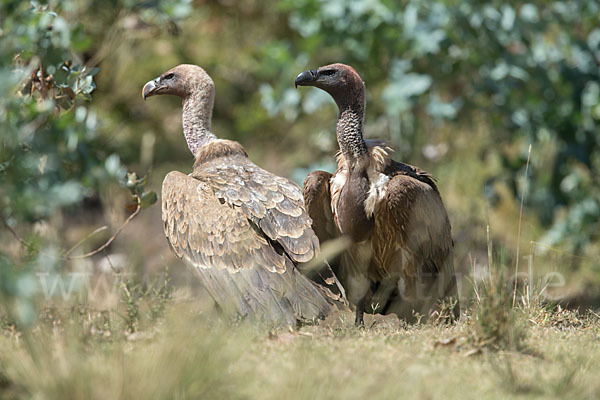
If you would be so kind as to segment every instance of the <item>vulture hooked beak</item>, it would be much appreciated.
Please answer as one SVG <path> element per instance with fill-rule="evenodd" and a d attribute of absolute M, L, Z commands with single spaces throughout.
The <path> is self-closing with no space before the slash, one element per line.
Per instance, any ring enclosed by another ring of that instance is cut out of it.
<path fill-rule="evenodd" d="M 302 72 L 296 77 L 295 82 L 295 87 L 302 86 L 312 86 L 312 85 L 317 79 L 318 74 L 316 69 L 312 69 L 307 71 Z"/>
<path fill-rule="evenodd" d="M 145 84 L 142 91 L 143 98 L 144 100 L 148 97 L 155 95 L 158 90 L 162 87 L 160 82 L 160 78 L 156 78 L 156 79 L 150 81 Z"/>

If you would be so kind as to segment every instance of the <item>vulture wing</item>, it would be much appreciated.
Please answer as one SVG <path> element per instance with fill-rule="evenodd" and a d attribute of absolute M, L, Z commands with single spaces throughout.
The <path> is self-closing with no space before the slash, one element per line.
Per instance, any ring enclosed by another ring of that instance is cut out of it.
<path fill-rule="evenodd" d="M 232 206 L 215 195 L 214 188 L 206 182 L 207 175 L 203 180 L 174 171 L 165 176 L 162 189 L 162 211 L 165 233 L 177 256 L 184 258 L 193 265 L 200 268 L 210 268 L 225 269 L 231 272 L 263 266 L 272 272 L 284 272 L 289 261 L 282 251 L 277 251 L 270 243 L 268 239 L 246 216 L 241 207 Z"/>
<path fill-rule="evenodd" d="M 318 241 L 310 227 L 310 220 L 301 207 L 300 189 L 285 179 L 274 177 L 266 181 L 268 174 L 254 174 L 258 168 L 254 164 L 244 165 L 237 160 L 226 168 L 220 163 L 211 163 L 195 170 L 190 176 L 177 172 L 170 172 L 163 181 L 162 198 L 163 217 L 165 233 L 175 253 L 196 267 L 204 286 L 219 306 L 229 314 L 263 320 L 274 323 L 292 325 L 299 320 L 312 320 L 325 317 L 335 306 L 337 298 L 331 291 L 312 282 L 295 268 L 294 261 L 311 258 L 318 247 Z M 248 176 L 260 177 L 255 180 Z"/>
<path fill-rule="evenodd" d="M 441 198 L 431 176 L 427 173 L 405 164 L 397 163 L 403 168 L 396 170 L 393 178 L 389 181 L 385 198 L 376 214 L 381 223 L 376 223 L 376 227 L 394 227 L 396 231 L 396 249 L 391 260 L 385 260 L 382 264 L 391 269 L 401 266 L 407 298 L 430 299 L 420 306 L 424 310 L 428 310 L 437 299 L 452 297 L 458 299 L 456 278 L 454 272 L 452 252 L 453 244 L 451 233 L 451 226 Z M 373 249 L 376 254 L 385 249 Z M 386 233 L 393 236 L 394 232 Z"/>
<path fill-rule="evenodd" d="M 333 239 L 340 235 L 335 223 L 331 206 L 330 181 L 332 177 L 331 173 L 323 171 L 314 171 L 306 177 L 304 182 L 303 195 L 307 211 L 313 222 L 312 227 L 321 242 Z"/>
<path fill-rule="evenodd" d="M 237 158 L 235 163 L 223 160 L 205 164 L 200 168 L 195 169 L 192 176 L 212 189 L 213 195 L 230 208 L 239 213 L 239 218 L 247 221 L 250 226 L 265 239 L 274 250 L 279 254 L 285 253 L 290 259 L 296 262 L 306 262 L 311 260 L 319 248 L 319 242 L 311 227 L 311 220 L 304 209 L 301 189 L 294 183 L 284 178 L 272 174 L 257 166 L 246 158 Z"/>
<path fill-rule="evenodd" d="M 429 186 L 436 192 L 438 192 L 438 189 L 435 183 L 436 179 L 429 173 L 417 167 L 411 165 L 396 161 L 392 161 L 389 165 L 385 171 L 386 174 L 392 177 L 399 175 L 410 177 L 415 179 Z"/>
<path fill-rule="evenodd" d="M 323 171 L 314 171 L 305 178 L 303 189 L 303 196 L 307 211 L 312 220 L 312 228 L 322 244 L 339 237 L 340 233 L 335 223 L 331 206 L 330 181 L 332 177 L 331 173 Z M 336 275 L 339 273 L 342 252 L 327 261 L 321 268 L 317 268 L 310 273 L 311 278 L 322 285 L 326 286 L 338 297 L 344 299 L 346 296 L 344 288 L 338 283 Z"/>

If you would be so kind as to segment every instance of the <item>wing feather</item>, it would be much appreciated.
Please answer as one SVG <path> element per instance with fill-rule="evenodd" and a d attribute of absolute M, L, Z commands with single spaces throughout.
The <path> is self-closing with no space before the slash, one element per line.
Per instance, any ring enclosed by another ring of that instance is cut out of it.
<path fill-rule="evenodd" d="M 317 239 L 311 227 L 311 220 L 305 210 L 301 189 L 294 183 L 284 178 L 272 174 L 262 169 L 246 159 L 238 159 L 235 167 L 220 160 L 216 160 L 211 164 L 203 166 L 202 170 L 196 171 L 191 175 L 212 188 L 214 194 L 226 204 L 235 208 L 270 240 L 279 244 L 291 259 L 296 262 L 306 262 L 313 258 L 319 248 Z"/>
<path fill-rule="evenodd" d="M 307 211 L 313 222 L 312 226 L 319 239 L 322 243 L 335 238 L 339 235 L 337 228 L 334 221 L 333 213 L 331 209 L 330 181 L 332 177 L 331 173 L 323 171 L 314 171 L 307 176 L 304 182 L 303 195 Z"/>
<path fill-rule="evenodd" d="M 417 290 L 440 290 L 434 297 L 439 298 L 451 297 L 457 299 L 458 295 L 453 265 L 451 227 L 447 213 L 437 189 L 428 174 L 424 173 L 417 178 L 410 172 L 405 174 L 402 170 L 389 181 L 386 195 L 376 213 L 378 220 L 376 229 L 390 229 L 389 232 L 378 232 L 379 237 L 395 237 L 394 251 L 390 252 L 378 247 L 389 245 L 386 241 L 382 240 L 374 244 L 374 255 L 390 254 L 392 258 L 378 262 L 388 274 L 396 268 L 400 268 L 405 281 L 405 289 L 410 292 L 412 297 Z M 413 287 L 418 281 L 420 285 L 426 285 L 426 289 Z"/>
<path fill-rule="evenodd" d="M 233 206 L 226 202 L 220 202 L 211 187 L 204 182 L 178 172 L 171 172 L 165 178 L 162 191 L 163 201 L 163 217 L 165 233 L 176 254 L 201 268 L 215 267 L 236 272 L 242 268 L 253 268 L 261 265 L 273 271 L 281 272 L 285 270 L 285 255 L 277 253 L 266 238 L 254 229 L 241 207 Z"/>
<path fill-rule="evenodd" d="M 243 160 L 215 159 L 212 163 L 197 164 L 191 176 L 172 171 L 164 178 L 162 195 L 163 217 L 165 233 L 176 254 L 195 266 L 205 287 L 222 309 L 242 317 L 265 319 L 279 323 L 292 324 L 297 320 L 320 318 L 328 314 L 334 304 L 341 309 L 345 308 L 344 297 L 334 292 L 337 280 L 332 276 L 333 282 L 311 281 L 296 268 L 294 262 L 306 262 L 313 258 L 319 247 L 319 241 L 310 226 L 311 220 L 304 210 L 300 189 L 289 181 L 275 176 Z"/>

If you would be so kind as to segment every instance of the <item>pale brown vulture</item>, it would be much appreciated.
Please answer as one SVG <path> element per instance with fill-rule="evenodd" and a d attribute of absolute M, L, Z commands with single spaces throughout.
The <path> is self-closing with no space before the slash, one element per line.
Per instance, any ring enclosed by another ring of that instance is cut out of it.
<path fill-rule="evenodd" d="M 336 305 L 337 296 L 327 288 L 308 279 L 297 269 L 297 264 L 311 260 L 319 248 L 319 242 L 311 227 L 311 221 L 304 209 L 301 188 L 288 180 L 265 171 L 250 161 L 243 147 L 237 142 L 219 139 L 210 131 L 214 96 L 214 82 L 203 69 L 194 65 L 179 65 L 144 85 L 143 98 L 155 95 L 169 94 L 181 97 L 183 105 L 183 130 L 188 146 L 195 157 L 193 171 L 188 175 L 175 171 L 168 173 L 162 184 L 162 217 L 166 236 L 175 254 L 194 266 L 203 284 L 220 309 L 230 315 L 281 325 L 292 325 L 325 317 Z"/>
<path fill-rule="evenodd" d="M 363 312 L 393 312 L 408 319 L 413 319 L 415 312 L 426 315 L 437 309 L 442 299 L 454 306 L 451 318 L 459 317 L 457 285 L 453 267 L 451 227 L 442 199 L 431 175 L 415 167 L 395 161 L 388 155 L 392 150 L 381 142 L 363 139 L 363 123 L 365 108 L 365 85 L 355 69 L 343 64 L 333 64 L 300 73 L 295 80 L 296 86 L 314 86 L 328 92 L 337 104 L 339 111 L 336 133 L 340 150 L 337 156 L 338 167 L 334 174 L 322 171 L 314 171 L 305 179 L 303 192 L 308 213 L 313 220 L 313 227 L 321 242 L 343 235 L 349 236 L 353 243 L 337 260 L 334 271 L 345 288 L 349 301 L 356 306 L 356 325 L 363 324 Z"/>

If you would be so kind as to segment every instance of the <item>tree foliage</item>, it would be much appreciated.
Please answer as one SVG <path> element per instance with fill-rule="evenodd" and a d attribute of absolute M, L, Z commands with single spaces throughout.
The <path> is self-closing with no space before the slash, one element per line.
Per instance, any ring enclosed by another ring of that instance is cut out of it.
<path fill-rule="evenodd" d="M 32 271 L 34 267 L 51 270 L 64 263 L 59 250 L 48 245 L 60 246 L 60 239 L 35 231 L 33 223 L 50 219 L 62 210 L 80 207 L 85 200 L 96 196 L 100 186 L 112 182 L 121 182 L 129 188 L 141 206 L 145 207 L 156 200 L 156 195 L 144 191 L 145 180 L 132 175 L 126 180 L 126 169 L 117 153 L 99 133 L 100 127 L 96 111 L 90 102 L 95 86 L 94 77 L 99 69 L 85 65 L 100 48 L 104 32 L 87 29 L 78 19 L 76 10 L 91 11 L 99 2 L 81 2 L 65 0 L 44 2 L 3 1 L 0 5 L 1 38 L 0 55 L 0 129 L 2 133 L 0 149 L 0 217 L 4 226 L 0 234 L 0 239 L 5 243 L 16 243 L 21 246 L 16 250 L 4 245 L 0 252 L 0 296 L 16 297 L 15 311 L 21 320 L 32 320 L 31 305 L 28 301 L 36 292 Z M 133 1 L 114 2 L 112 11 L 150 23 L 164 24 L 168 20 L 174 26 L 173 18 L 184 17 L 190 10 L 186 0 L 177 2 L 156 2 L 139 8 Z M 111 23 L 105 19 L 105 28 Z"/>

